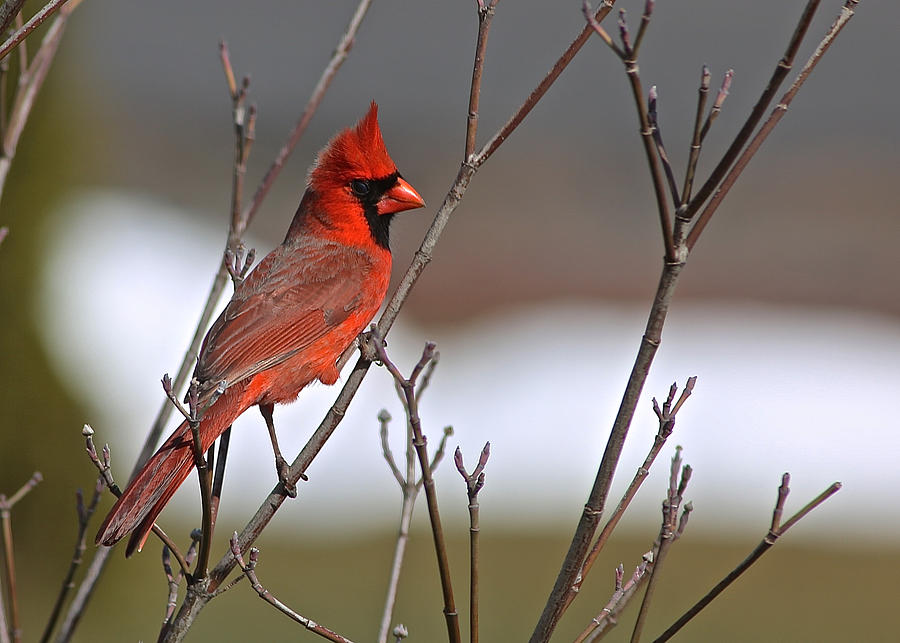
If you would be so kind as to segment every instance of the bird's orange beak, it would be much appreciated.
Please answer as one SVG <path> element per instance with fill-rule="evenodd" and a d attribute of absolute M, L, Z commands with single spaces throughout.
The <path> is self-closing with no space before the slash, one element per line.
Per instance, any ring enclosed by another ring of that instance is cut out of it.
<path fill-rule="evenodd" d="M 387 191 L 384 194 L 377 204 L 377 211 L 379 215 L 391 214 L 415 208 L 424 207 L 425 203 L 423 199 L 411 185 L 401 177 L 397 179 L 396 184 Z"/>

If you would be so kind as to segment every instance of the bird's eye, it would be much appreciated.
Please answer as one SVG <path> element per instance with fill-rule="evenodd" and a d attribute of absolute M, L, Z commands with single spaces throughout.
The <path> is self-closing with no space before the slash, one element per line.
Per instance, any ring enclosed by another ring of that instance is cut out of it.
<path fill-rule="evenodd" d="M 370 191 L 370 186 L 369 182 L 364 180 L 358 179 L 353 179 L 350 184 L 351 190 L 354 195 L 361 197 L 368 195 Z"/>

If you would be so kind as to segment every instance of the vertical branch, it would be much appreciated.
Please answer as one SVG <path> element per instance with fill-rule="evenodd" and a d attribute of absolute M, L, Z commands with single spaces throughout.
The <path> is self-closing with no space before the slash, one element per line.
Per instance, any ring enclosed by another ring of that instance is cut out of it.
<path fill-rule="evenodd" d="M 418 401 L 415 388 L 418 378 L 435 354 L 435 344 L 427 342 L 421 357 L 408 378 L 404 378 L 397 367 L 391 362 L 386 352 L 383 339 L 373 329 L 372 345 L 380 360 L 403 390 L 410 425 L 414 437 L 413 442 L 418 458 L 422 474 L 423 487 L 425 492 L 439 572 L 444 602 L 444 612 L 448 633 L 448 638 L 451 643 L 460 643 L 459 617 L 455 607 L 449 563 L 444 535 L 438 507 L 434 480 L 432 474 L 432 469 L 427 450 L 427 443 L 421 428 L 421 422 L 418 412 Z"/>
<path fill-rule="evenodd" d="M 670 483 L 668 493 L 662 507 L 663 517 L 656 550 L 653 565 L 631 638 L 631 643 L 639 643 L 649 609 L 659 577 L 659 573 L 670 547 L 678 535 L 678 511 L 680 507 L 684 491 L 690 479 L 692 471 L 690 465 L 685 465 L 682 469 L 681 447 L 676 447 L 676 451 L 673 457 L 670 472 Z M 679 469 L 681 472 L 681 479 L 678 483 Z"/>
<path fill-rule="evenodd" d="M 31 478 L 12 496 L 7 498 L 4 494 L 0 494 L 0 536 L 2 540 L 4 563 L 4 579 L 6 587 L 6 596 L 8 603 L 7 633 L 14 643 L 20 643 L 22 635 L 19 616 L 16 573 L 14 557 L 14 549 L 11 522 L 11 511 L 15 504 L 34 488 L 43 478 L 39 472 L 35 472 Z"/>
<path fill-rule="evenodd" d="M 704 65 L 702 69 L 701 82 L 698 91 L 698 98 L 693 131 L 684 182 L 682 190 L 682 201 L 681 206 L 683 206 L 690 200 L 696 168 L 699 158 L 701 143 L 701 131 L 706 102 L 708 97 L 711 76 L 708 66 Z"/>
<path fill-rule="evenodd" d="M 383 456 L 392 474 L 400 487 L 402 495 L 400 522 L 382 616 L 377 639 L 378 643 L 387 643 L 396 601 L 400 575 L 408 542 L 411 522 L 414 506 L 423 482 L 422 478 L 416 479 L 416 455 L 413 445 L 414 440 L 408 414 L 408 408 L 404 405 L 407 412 L 406 431 L 406 471 L 404 476 L 397 465 L 388 442 L 388 425 L 392 418 L 386 409 L 382 409 L 378 415 Z M 442 458 L 448 437 L 453 434 L 452 427 L 446 427 L 442 438 L 431 462 L 432 472 L 436 469 Z M 417 396 L 420 400 L 430 380 L 439 354 L 435 353 L 434 358 L 422 376 L 418 388 Z M 398 396 L 405 402 L 405 395 L 398 385 Z"/>
<path fill-rule="evenodd" d="M 487 442 L 481 452 L 478 464 L 470 475 L 465 469 L 461 450 L 457 447 L 454 458 L 457 470 L 463 478 L 467 486 L 468 505 L 470 520 L 470 643 L 478 643 L 479 637 L 479 547 L 480 525 L 480 506 L 477 495 L 484 486 L 485 478 L 484 470 L 490 454 L 490 442 Z"/>
<path fill-rule="evenodd" d="M 637 61 L 638 50 L 631 43 L 630 33 L 625 18 L 625 11 L 620 9 L 620 18 L 618 24 L 622 46 L 618 47 L 594 17 L 588 0 L 583 0 L 582 10 L 589 28 L 603 40 L 623 63 L 638 115 L 641 138 L 650 171 L 664 243 L 666 261 L 674 261 L 676 257 L 670 212 L 666 199 L 663 175 L 654 139 L 654 129 L 644 99 Z M 653 3 L 647 1 L 640 31 L 642 38 L 653 9 Z"/>
<path fill-rule="evenodd" d="M 98 476 L 92 496 L 89 504 L 85 507 L 83 494 L 80 488 L 76 494 L 76 509 L 78 517 L 78 530 L 74 552 L 68 570 L 66 574 L 42 636 L 41 643 L 47 643 L 50 639 L 69 592 L 74 586 L 73 579 L 78 568 L 83 561 L 84 553 L 86 549 L 86 533 L 89 522 L 99 503 L 105 484 L 102 476 Z"/>
<path fill-rule="evenodd" d="M 476 44 L 472 79 L 469 99 L 464 158 L 467 162 L 475 151 L 479 113 L 479 104 L 481 81 L 489 32 L 496 5 L 499 0 L 490 0 L 486 3 L 482 0 L 478 0 L 478 16 L 479 26 Z"/>

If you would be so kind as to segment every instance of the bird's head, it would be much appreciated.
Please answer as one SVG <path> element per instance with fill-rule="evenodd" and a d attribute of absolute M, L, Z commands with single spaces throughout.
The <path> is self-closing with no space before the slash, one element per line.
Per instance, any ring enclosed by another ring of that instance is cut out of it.
<path fill-rule="evenodd" d="M 309 178 L 309 191 L 317 195 L 314 216 L 329 218 L 322 224 L 344 227 L 360 221 L 363 216 L 377 244 L 387 247 L 389 221 L 398 212 L 425 206 L 424 201 L 414 188 L 401 176 L 386 149 L 377 119 L 377 105 L 373 100 L 368 112 L 355 127 L 343 130 L 321 151 Z"/>

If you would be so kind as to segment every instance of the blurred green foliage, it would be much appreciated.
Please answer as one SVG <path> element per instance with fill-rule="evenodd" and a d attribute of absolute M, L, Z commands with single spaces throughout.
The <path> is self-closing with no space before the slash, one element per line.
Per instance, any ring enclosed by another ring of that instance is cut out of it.
<path fill-rule="evenodd" d="M 86 415 L 54 371 L 39 338 L 37 300 L 49 214 L 90 161 L 92 149 L 77 126 L 80 102 L 72 98 L 63 81 L 65 56 L 59 56 L 35 105 L 20 141 L 0 203 L 0 226 L 6 226 L 10 232 L 0 247 L 0 302 L 3 311 L 0 338 L 0 493 L 12 494 L 38 469 L 45 476 L 37 494 L 16 509 L 14 519 L 17 542 L 34 540 L 51 552 L 69 550 L 71 544 L 60 542 L 58 531 L 47 529 L 48 523 L 74 516 L 74 494 L 76 487 L 94 484 L 89 462 L 82 457 L 80 429 Z M 79 288 L 77 274 L 72 274 L 72 288 Z M 10 68 L 18 69 L 15 57 Z"/>

